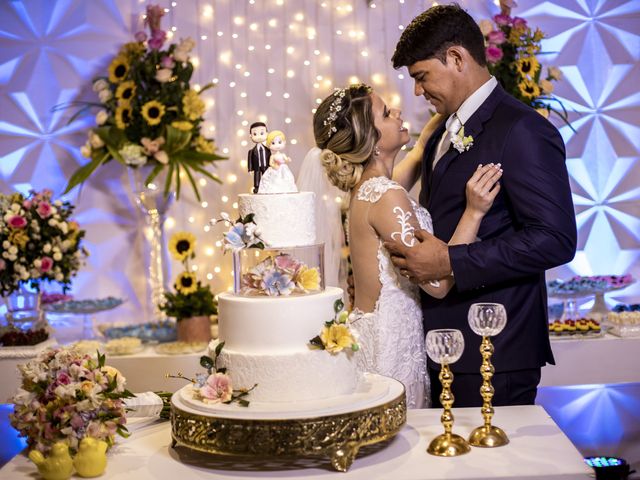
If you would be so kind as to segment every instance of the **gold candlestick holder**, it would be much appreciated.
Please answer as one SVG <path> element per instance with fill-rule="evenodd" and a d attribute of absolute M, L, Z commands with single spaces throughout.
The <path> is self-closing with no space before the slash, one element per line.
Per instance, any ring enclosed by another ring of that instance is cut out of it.
<path fill-rule="evenodd" d="M 452 428 L 454 421 L 454 417 L 452 413 L 451 408 L 454 402 L 454 396 L 451 391 L 451 385 L 453 381 L 453 374 L 449 368 L 448 364 L 443 363 L 439 376 L 439 379 L 442 385 L 442 391 L 439 398 L 444 409 L 440 419 L 444 427 L 444 433 L 439 435 L 432 440 L 427 448 L 427 452 L 433 455 L 449 457 L 461 455 L 470 451 L 470 447 L 467 441 L 459 435 L 452 433 Z"/>
<path fill-rule="evenodd" d="M 494 393 L 494 389 L 491 383 L 491 379 L 494 373 L 494 368 L 490 361 L 494 349 L 489 337 L 484 336 L 482 340 L 480 350 L 483 360 L 481 368 L 481 373 L 483 381 L 480 391 L 483 401 L 483 405 L 481 411 L 484 421 L 484 425 L 476 428 L 472 432 L 469 437 L 469 444 L 473 446 L 482 447 L 496 447 L 505 445 L 509 443 L 509 439 L 502 429 L 491 424 L 491 422 L 494 412 L 491 402 Z"/>

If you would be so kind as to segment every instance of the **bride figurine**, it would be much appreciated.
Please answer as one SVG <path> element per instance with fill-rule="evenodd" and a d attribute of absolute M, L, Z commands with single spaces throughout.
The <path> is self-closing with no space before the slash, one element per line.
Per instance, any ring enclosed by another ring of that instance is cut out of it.
<path fill-rule="evenodd" d="M 271 155 L 269 161 L 269 167 L 263 175 L 258 190 L 258 194 L 269 193 L 294 193 L 298 192 L 292 172 L 287 165 L 291 160 L 283 151 L 286 144 L 286 137 L 282 131 L 274 130 L 268 134 L 266 141 L 266 146 L 270 149 Z"/>

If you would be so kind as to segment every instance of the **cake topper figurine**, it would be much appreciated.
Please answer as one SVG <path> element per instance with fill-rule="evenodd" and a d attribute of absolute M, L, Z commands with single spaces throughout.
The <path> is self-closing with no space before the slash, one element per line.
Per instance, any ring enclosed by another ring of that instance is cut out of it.
<path fill-rule="evenodd" d="M 269 162 L 271 153 L 265 145 L 265 142 L 267 138 L 267 127 L 265 123 L 261 122 L 256 122 L 251 125 L 249 129 L 251 140 L 255 145 L 252 149 L 248 151 L 248 158 L 247 160 L 248 172 L 254 172 L 254 182 L 253 193 L 257 193 L 258 191 L 262 176 L 269 166 Z"/>
<path fill-rule="evenodd" d="M 286 144 L 286 137 L 283 132 L 276 130 L 268 134 L 266 142 L 266 146 L 270 149 L 271 153 L 269 167 L 263 176 L 257 193 L 293 193 L 298 192 L 293 175 L 287 165 L 291 160 L 283 151 Z"/>

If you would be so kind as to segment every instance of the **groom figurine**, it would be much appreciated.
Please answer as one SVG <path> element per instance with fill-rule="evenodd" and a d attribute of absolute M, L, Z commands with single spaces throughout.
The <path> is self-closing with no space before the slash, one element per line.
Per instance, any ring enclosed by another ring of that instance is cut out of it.
<path fill-rule="evenodd" d="M 423 157 L 420 202 L 432 215 L 435 237 L 423 231 L 415 233 L 420 242 L 410 249 L 398 243 L 386 244 L 396 265 L 404 275 L 420 284 L 453 274 L 455 286 L 444 299 L 437 299 L 422 293 L 422 301 L 425 332 L 442 328 L 454 328 L 463 331 L 465 347 L 462 357 L 450 367 L 454 373 L 453 391 L 456 407 L 481 406 L 480 337 L 472 332 L 466 316 L 471 304 L 481 302 L 503 303 L 507 312 L 507 325 L 493 340 L 495 351 L 492 360 L 496 372 L 492 382 L 495 389 L 493 405 L 534 404 L 543 365 L 554 362 L 548 335 L 545 270 L 569 262 L 576 252 L 576 226 L 562 138 L 554 126 L 533 109 L 506 93 L 487 69 L 483 35 L 474 20 L 457 5 L 432 7 L 414 19 L 402 34 L 392 59 L 394 69 L 406 66 L 415 83 L 415 95 L 425 97 L 446 120 L 428 141 Z M 479 164 L 500 163 L 504 171 L 499 192 L 490 210 L 482 221 L 478 234 L 479 241 L 466 245 L 447 245 L 465 208 L 465 184 Z M 440 383 L 438 379 L 439 365 L 428 360 L 433 406 L 439 406 Z"/>
<path fill-rule="evenodd" d="M 270 150 L 264 145 L 267 138 L 267 127 L 265 123 L 261 122 L 256 122 L 251 125 L 249 130 L 251 139 L 255 145 L 248 153 L 248 158 L 247 160 L 248 172 L 254 172 L 254 183 L 253 194 L 257 193 L 262 176 L 269 166 L 269 162 L 271 154 Z"/>

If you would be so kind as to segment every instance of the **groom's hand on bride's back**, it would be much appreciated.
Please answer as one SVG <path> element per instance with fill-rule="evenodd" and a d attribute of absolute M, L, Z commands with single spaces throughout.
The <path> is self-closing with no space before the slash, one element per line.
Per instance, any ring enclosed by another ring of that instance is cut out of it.
<path fill-rule="evenodd" d="M 412 282 L 419 284 L 423 284 L 431 280 L 436 280 L 441 279 L 451 274 L 451 268 L 448 250 L 448 245 L 437 238 L 425 230 L 416 230 L 414 234 L 418 242 L 412 247 L 408 247 L 401 243 L 396 241 L 384 242 L 384 246 L 389 252 L 391 256 L 391 260 L 404 276 L 408 276 Z"/>

